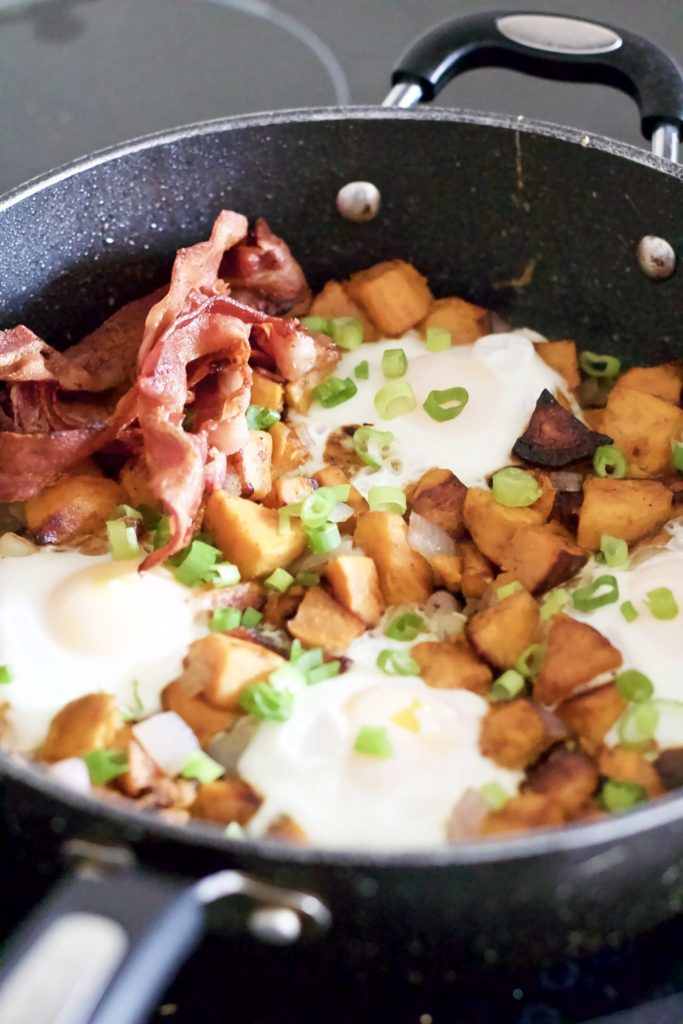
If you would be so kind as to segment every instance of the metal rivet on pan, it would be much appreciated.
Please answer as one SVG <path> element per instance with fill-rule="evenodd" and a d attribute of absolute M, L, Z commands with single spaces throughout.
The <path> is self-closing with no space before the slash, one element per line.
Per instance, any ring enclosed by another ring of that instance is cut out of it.
<path fill-rule="evenodd" d="M 293 909 L 284 907 L 263 907 L 253 910 L 248 919 L 248 927 L 251 934 L 256 938 L 269 945 L 284 946 L 292 944 L 299 938 L 302 928 L 300 918 Z"/>
<path fill-rule="evenodd" d="M 670 243 L 659 236 L 647 235 L 639 241 L 636 252 L 639 267 L 645 275 L 653 279 L 665 279 L 673 275 L 676 265 L 676 254 Z"/>
<path fill-rule="evenodd" d="M 362 181 L 354 181 L 346 184 L 339 190 L 336 200 L 337 209 L 343 218 L 356 222 L 365 222 L 374 219 L 379 212 L 381 204 L 381 195 L 378 188 L 372 182 Z"/>

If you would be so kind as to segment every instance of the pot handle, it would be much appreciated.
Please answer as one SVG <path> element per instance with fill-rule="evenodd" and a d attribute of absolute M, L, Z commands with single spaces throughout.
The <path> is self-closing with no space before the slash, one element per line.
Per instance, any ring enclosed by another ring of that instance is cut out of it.
<path fill-rule="evenodd" d="M 404 53 L 392 75 L 393 87 L 384 102 L 385 106 L 408 108 L 434 99 L 445 85 L 458 74 L 475 67 L 506 67 L 544 78 L 604 84 L 620 89 L 634 98 L 639 105 L 642 132 L 652 143 L 654 153 L 677 161 L 679 136 L 683 122 L 683 74 L 674 60 L 653 43 L 634 33 L 585 19 L 551 14 L 504 12 L 482 13 L 455 19 L 435 27 L 420 38 Z"/>
<path fill-rule="evenodd" d="M 11 940 L 0 973 L 0 1022 L 9 1024 L 141 1024 L 179 968 L 198 943 L 204 929 L 204 906 L 221 898 L 241 894 L 259 903 L 248 919 L 249 931 L 263 941 L 285 946 L 297 940 L 304 930 L 325 930 L 330 920 L 328 911 L 316 897 L 267 884 L 227 869 L 189 885 L 128 865 L 112 873 L 90 863 L 65 876 Z"/>

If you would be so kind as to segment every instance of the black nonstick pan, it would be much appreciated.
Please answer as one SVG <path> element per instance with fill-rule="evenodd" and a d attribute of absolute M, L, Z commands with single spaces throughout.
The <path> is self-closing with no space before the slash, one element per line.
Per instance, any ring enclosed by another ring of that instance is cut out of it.
<path fill-rule="evenodd" d="M 291 246 L 315 286 L 382 259 L 399 256 L 418 265 L 438 294 L 457 294 L 495 310 L 515 325 L 533 325 L 551 337 L 570 337 L 631 363 L 654 363 L 683 355 L 683 271 L 675 265 L 683 234 L 683 170 L 675 163 L 683 114 L 683 78 L 672 60 L 645 40 L 624 31 L 569 18 L 489 12 L 443 25 L 419 41 L 401 60 L 384 107 L 302 110 L 208 122 L 120 146 L 34 181 L 0 199 L 0 327 L 25 323 L 52 343 L 76 341 L 118 306 L 165 281 L 175 249 L 205 236 L 222 207 L 264 216 Z M 371 971 L 378 985 L 402 971 L 428 969 L 433 978 L 578 954 L 655 925 L 683 909 L 683 794 L 660 799 L 630 814 L 579 825 L 415 854 L 338 852 L 230 839 L 199 821 L 180 829 L 153 817 L 68 793 L 22 762 L 0 756 L 4 810 L 14 855 L 26 865 L 59 865 L 64 851 L 77 861 L 12 945 L 0 983 L 1 1024 L 130 1024 L 141 1020 L 205 927 L 204 905 L 231 895 L 249 901 L 240 919 L 244 928 L 262 941 L 301 945 L 302 962 L 341 971 Z M 403 109 L 431 99 L 459 72 L 481 65 L 505 66 L 543 77 L 598 82 L 627 91 L 636 99 L 653 154 L 581 131 L 491 114 Z M 208 920 L 217 937 L 233 921 L 232 901 L 222 900 Z"/>

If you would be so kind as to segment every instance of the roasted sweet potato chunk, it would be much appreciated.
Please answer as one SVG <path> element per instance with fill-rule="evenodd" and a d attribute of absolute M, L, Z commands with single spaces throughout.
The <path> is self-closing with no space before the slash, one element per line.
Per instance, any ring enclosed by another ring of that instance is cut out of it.
<path fill-rule="evenodd" d="M 505 562 L 512 538 L 520 526 L 538 524 L 545 521 L 551 509 L 544 514 L 535 507 L 543 501 L 543 495 L 534 506 L 518 508 L 507 507 L 496 502 L 490 490 L 470 487 L 466 494 L 463 511 L 465 523 L 480 552 L 491 561 L 500 566 Z"/>
<path fill-rule="evenodd" d="M 460 587 L 463 596 L 467 599 L 477 599 L 482 597 L 493 580 L 495 571 L 492 564 L 479 550 L 471 540 L 460 541 L 457 548 L 462 562 L 462 569 Z"/>
<path fill-rule="evenodd" d="M 263 505 L 269 508 L 280 508 L 290 504 L 302 502 L 318 487 L 317 482 L 311 478 L 299 476 L 281 478 L 275 481 L 269 492 L 262 501 Z"/>
<path fill-rule="evenodd" d="M 370 268 L 353 275 L 346 285 L 346 291 L 362 308 L 381 333 L 386 336 L 400 336 L 413 327 L 427 315 L 433 300 L 432 294 L 426 280 L 412 265 L 401 260 L 392 260 L 376 264 Z"/>
<path fill-rule="evenodd" d="M 660 795 L 664 788 L 655 766 L 647 761 L 636 751 L 618 748 L 604 748 L 598 758 L 598 767 L 601 775 L 609 778 L 636 783 L 644 788 L 650 798 Z"/>
<path fill-rule="evenodd" d="M 282 412 L 284 401 L 284 386 L 280 383 L 260 372 L 255 371 L 252 378 L 251 397 L 251 404 L 272 409 Z"/>
<path fill-rule="evenodd" d="M 430 597 L 432 578 L 431 568 L 426 560 L 409 546 L 407 538 L 407 527 L 400 514 L 387 512 L 371 511 L 359 515 L 355 535 L 355 544 L 375 561 L 384 599 L 388 605 L 405 604 L 423 604 Z"/>
<path fill-rule="evenodd" d="M 250 683 L 264 679 L 284 662 L 278 654 L 263 646 L 226 634 L 214 633 L 192 642 L 184 661 L 184 670 L 179 681 L 187 693 L 193 696 L 200 695 L 215 708 L 238 711 L 240 692 Z"/>
<path fill-rule="evenodd" d="M 290 407 L 301 413 L 307 413 L 313 400 L 313 389 L 332 374 L 341 356 L 341 352 L 331 339 L 322 334 L 313 333 L 317 355 L 315 367 L 310 371 L 297 380 L 288 382 L 285 388 L 287 402 Z"/>
<path fill-rule="evenodd" d="M 581 382 L 576 346 L 575 342 L 570 340 L 559 340 L 555 341 L 538 342 L 534 345 L 537 353 L 547 364 L 564 378 L 571 392 L 578 388 Z"/>
<path fill-rule="evenodd" d="M 298 844 L 307 844 L 309 840 L 307 835 L 303 828 L 289 815 L 281 815 L 272 822 L 265 834 L 267 838 Z"/>
<path fill-rule="evenodd" d="M 666 363 L 650 367 L 635 367 L 628 370 L 619 378 L 618 386 L 628 388 L 654 396 L 675 405 L 679 405 L 681 398 L 681 391 L 683 379 L 683 363 Z"/>
<path fill-rule="evenodd" d="M 483 824 L 481 830 L 483 835 L 494 835 L 562 824 L 565 816 L 558 802 L 552 797 L 532 792 L 525 792 L 513 798 L 501 809 L 488 815 Z"/>
<path fill-rule="evenodd" d="M 480 739 L 480 748 L 484 756 L 490 757 L 499 764 L 510 769 L 522 769 L 533 763 L 550 742 L 544 722 L 539 711 L 528 699 L 517 699 L 507 702 L 502 702 L 491 705 L 483 721 Z"/>
<path fill-rule="evenodd" d="M 40 752 L 41 759 L 52 762 L 71 757 L 79 757 L 93 750 L 112 747 L 117 733 L 121 725 L 121 718 L 115 697 L 104 693 L 92 693 L 69 702 L 53 717 Z"/>
<path fill-rule="evenodd" d="M 309 454 L 308 450 L 302 442 L 294 429 L 286 424 L 278 421 L 270 428 L 269 433 L 272 442 L 271 461 L 271 473 L 274 480 L 294 470 L 307 461 Z"/>
<path fill-rule="evenodd" d="M 325 574 L 337 601 L 358 618 L 368 627 L 376 626 L 385 610 L 386 606 L 381 592 L 377 570 L 373 559 L 365 556 L 341 556 L 328 563 Z"/>
<path fill-rule="evenodd" d="M 412 647 L 411 654 L 420 667 L 420 675 L 426 684 L 438 689 L 467 689 L 482 695 L 488 693 L 492 680 L 492 672 L 488 665 L 480 659 L 463 638 L 453 642 L 447 641 L 437 642 L 429 641 L 420 643 Z"/>
<path fill-rule="evenodd" d="M 433 302 L 426 317 L 418 327 L 424 336 L 430 327 L 438 327 L 449 331 L 453 345 L 471 344 L 479 338 L 489 333 L 491 329 L 491 319 L 489 311 L 483 308 L 456 297 L 450 297 L 437 300 Z"/>
<path fill-rule="evenodd" d="M 445 469 L 433 469 L 425 473 L 418 482 L 412 496 L 412 510 L 441 528 L 455 538 L 459 537 L 464 531 L 463 509 L 467 488 L 453 473 Z"/>
<path fill-rule="evenodd" d="M 588 804 L 598 785 L 598 772 L 592 759 L 581 751 L 557 747 L 551 751 L 549 755 L 532 769 L 524 788 L 530 791 L 551 797 L 561 808 L 565 816 L 572 817 Z"/>
<path fill-rule="evenodd" d="M 214 736 L 232 726 L 239 717 L 239 712 L 225 709 L 218 709 L 209 704 L 202 695 L 189 693 L 181 680 L 175 680 L 165 687 L 161 695 L 161 703 L 164 710 L 175 712 L 187 723 L 195 734 L 201 746 L 205 748 Z"/>
<path fill-rule="evenodd" d="M 654 762 L 654 766 L 664 789 L 668 791 L 683 786 L 683 747 L 677 747 L 668 749 L 661 752 Z"/>
<path fill-rule="evenodd" d="M 260 501 L 267 495 L 272 486 L 271 463 L 273 448 L 273 442 L 270 434 L 266 431 L 252 430 L 249 434 L 248 442 L 237 452 L 229 458 L 230 465 L 237 471 L 242 484 L 242 496 Z"/>
<path fill-rule="evenodd" d="M 463 561 L 461 557 L 457 555 L 449 555 L 439 554 L 430 557 L 429 561 L 434 573 L 434 580 L 435 586 L 442 586 L 451 591 L 456 591 L 461 587 L 463 572 Z"/>
<path fill-rule="evenodd" d="M 304 551 L 307 542 L 305 532 L 296 519 L 290 521 L 289 528 L 281 529 L 277 510 L 265 507 L 247 499 L 230 495 L 224 491 L 214 491 L 207 502 L 204 523 L 227 559 L 237 565 L 244 579 L 269 575 L 278 567 L 283 567 Z"/>
<path fill-rule="evenodd" d="M 27 501 L 25 506 L 26 522 L 40 544 L 62 543 L 93 533 L 102 528 L 113 507 L 125 501 L 126 496 L 122 487 L 115 482 L 102 476 L 78 475 L 65 477 Z"/>
<path fill-rule="evenodd" d="M 527 462 L 541 466 L 558 467 L 594 454 L 596 448 L 602 445 L 608 445 L 613 441 L 607 435 L 590 430 L 575 416 L 561 405 L 548 390 L 544 389 L 537 401 L 535 409 L 525 431 L 515 443 L 512 450 L 517 457 Z"/>
<path fill-rule="evenodd" d="M 585 480 L 583 501 L 579 515 L 578 538 L 579 545 L 593 551 L 599 550 L 602 533 L 624 539 L 629 544 L 656 533 L 670 518 L 673 498 L 671 491 L 665 484 L 655 480 L 634 480 L 591 477 Z"/>
<path fill-rule="evenodd" d="M 502 670 L 512 666 L 520 655 L 534 640 L 540 622 L 540 612 L 538 604 L 527 591 L 518 591 L 489 608 L 473 615 L 467 622 L 466 631 L 469 642 L 478 655 L 497 668 Z"/>
<path fill-rule="evenodd" d="M 355 532 L 358 513 L 368 511 L 369 507 L 366 500 L 353 484 L 350 484 L 349 495 L 345 502 L 354 510 L 355 515 L 340 524 L 340 531 L 343 535 Z M 326 466 L 314 474 L 314 478 L 319 486 L 336 486 L 350 483 L 349 477 L 339 466 Z"/>
<path fill-rule="evenodd" d="M 262 798 L 245 782 L 240 779 L 221 779 L 201 786 L 194 802 L 190 808 L 190 814 L 195 817 L 227 825 L 233 821 L 241 825 L 246 825 L 262 804 Z"/>
<path fill-rule="evenodd" d="M 600 743 L 606 734 L 614 725 L 627 707 L 627 702 L 618 692 L 611 682 L 575 696 L 561 703 L 556 709 L 556 713 L 566 725 L 569 730 L 577 736 L 587 740 L 592 744 Z"/>
<path fill-rule="evenodd" d="M 349 644 L 363 633 L 365 628 L 364 623 L 320 587 L 312 587 L 307 590 L 303 599 L 299 605 L 295 616 L 286 624 L 289 633 L 308 646 L 320 647 L 333 652 L 343 652 Z"/>
<path fill-rule="evenodd" d="M 677 406 L 651 394 L 630 388 L 619 382 L 610 393 L 603 417 L 604 429 L 614 438 L 614 442 L 624 454 L 628 463 L 628 476 L 634 478 L 646 478 L 656 476 L 666 471 L 671 466 L 671 444 L 680 434 L 683 429 L 683 411 Z"/>
<path fill-rule="evenodd" d="M 550 705 L 567 699 L 580 687 L 602 674 L 618 668 L 622 662 L 622 655 L 604 636 L 588 624 L 564 615 L 557 615 L 552 618 L 546 641 L 546 652 L 541 671 L 535 681 L 534 696 L 540 703 Z"/>
<path fill-rule="evenodd" d="M 332 319 L 349 316 L 358 319 L 363 324 L 364 341 L 373 341 L 377 339 L 378 335 L 376 328 L 359 304 L 353 300 L 342 283 L 332 280 L 327 282 L 321 291 L 314 298 L 308 315 Z"/>
<path fill-rule="evenodd" d="M 503 567 L 515 576 L 533 594 L 542 593 L 557 586 L 574 576 L 588 561 L 588 553 L 573 542 L 571 538 L 554 524 L 544 524 L 536 526 L 522 526 L 513 534 Z"/>

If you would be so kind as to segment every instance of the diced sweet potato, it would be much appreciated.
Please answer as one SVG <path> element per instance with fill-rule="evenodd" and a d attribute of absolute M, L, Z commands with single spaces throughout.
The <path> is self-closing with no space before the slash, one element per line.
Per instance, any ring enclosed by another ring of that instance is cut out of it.
<path fill-rule="evenodd" d="M 464 532 L 463 509 L 467 488 L 453 473 L 446 469 L 432 469 L 423 475 L 418 482 L 412 494 L 412 510 L 448 532 L 452 537 L 457 538 Z"/>
<path fill-rule="evenodd" d="M 308 841 L 308 836 L 300 825 L 292 818 L 288 815 L 281 815 L 274 820 L 268 828 L 265 834 L 267 838 L 298 844 L 306 844 Z"/>
<path fill-rule="evenodd" d="M 227 634 L 213 633 L 199 639 L 191 644 L 183 663 L 184 670 L 178 681 L 190 696 L 200 695 L 215 708 L 238 711 L 241 691 L 250 683 L 264 679 L 284 662 L 282 657 L 262 645 L 249 642 Z"/>
<path fill-rule="evenodd" d="M 296 613 L 305 593 L 305 588 L 293 584 L 285 593 L 269 593 L 263 612 L 265 622 L 279 629 L 284 629 L 287 623 Z"/>
<path fill-rule="evenodd" d="M 242 496 L 260 501 L 267 495 L 272 486 L 271 465 L 273 442 L 270 434 L 266 431 L 252 430 L 249 434 L 248 442 L 237 452 L 230 456 L 230 462 L 239 475 L 242 486 Z"/>
<path fill-rule="evenodd" d="M 559 825 L 564 822 L 565 816 L 559 804 L 552 797 L 532 792 L 525 792 L 511 799 L 498 811 L 490 813 L 485 820 L 481 830 L 483 835 L 497 835 L 503 833 L 531 830 L 535 828 Z"/>
<path fill-rule="evenodd" d="M 604 636 L 591 626 L 565 615 L 556 615 L 551 619 L 546 642 L 546 652 L 541 670 L 534 684 L 534 696 L 540 703 L 550 705 L 567 699 L 580 687 L 604 673 L 618 668 L 622 663 L 622 655 Z"/>
<path fill-rule="evenodd" d="M 271 471 L 273 479 L 277 479 L 283 475 L 294 470 L 307 461 L 309 457 L 309 451 L 300 439 L 296 431 L 285 423 L 277 422 L 270 428 L 269 433 L 272 442 L 271 461 Z"/>
<path fill-rule="evenodd" d="M 651 367 L 635 367 L 628 370 L 619 378 L 618 386 L 627 388 L 652 395 L 675 405 L 680 404 L 683 375 L 683 365 L 679 363 L 667 363 Z"/>
<path fill-rule="evenodd" d="M 307 477 L 295 477 L 283 477 L 275 481 L 271 489 L 263 500 L 263 505 L 269 508 L 280 508 L 290 504 L 295 504 L 304 501 L 318 486 L 315 480 Z"/>
<path fill-rule="evenodd" d="M 563 747 L 557 747 L 551 751 L 549 755 L 531 770 L 524 789 L 547 796 L 559 805 L 566 816 L 571 817 L 577 814 L 587 805 L 598 786 L 598 772 L 592 759 L 580 750 L 570 750 Z"/>
<path fill-rule="evenodd" d="M 54 716 L 50 724 L 47 735 L 40 750 L 40 756 L 43 760 L 52 762 L 71 757 L 79 757 L 93 750 L 112 747 L 117 733 L 121 725 L 121 718 L 115 697 L 104 693 L 92 693 L 69 702 Z"/>
<path fill-rule="evenodd" d="M 518 458 L 533 464 L 551 467 L 564 466 L 573 461 L 593 455 L 597 447 L 610 444 L 613 439 L 605 434 L 593 432 L 558 402 L 548 390 L 544 389 L 538 399 L 527 428 L 514 445 L 512 451 Z"/>
<path fill-rule="evenodd" d="M 201 693 L 190 694 L 181 680 L 174 680 L 165 687 L 161 694 L 161 703 L 164 710 L 175 712 L 187 723 L 195 734 L 201 746 L 205 748 L 214 736 L 232 726 L 239 717 L 239 713 L 233 710 L 217 709 L 207 702 Z"/>
<path fill-rule="evenodd" d="M 432 572 L 427 560 L 409 546 L 407 538 L 407 527 L 400 514 L 387 512 L 369 511 L 358 516 L 354 543 L 375 561 L 384 599 L 388 605 L 408 604 L 424 604 L 431 594 Z"/>
<path fill-rule="evenodd" d="M 325 574 L 337 601 L 358 618 L 368 627 L 376 626 L 385 610 L 386 606 L 381 592 L 377 570 L 373 559 L 366 556 L 341 556 L 328 563 Z"/>
<path fill-rule="evenodd" d="M 285 388 L 286 399 L 289 407 L 301 413 L 307 413 L 313 400 L 313 391 L 315 387 L 332 374 L 341 357 L 341 352 L 331 339 L 322 334 L 313 332 L 316 351 L 316 358 L 315 367 L 296 381 L 288 382 Z"/>
<path fill-rule="evenodd" d="M 429 561 L 434 574 L 434 583 L 444 587 L 450 591 L 455 591 L 459 589 L 462 583 L 463 569 L 463 559 L 458 555 L 450 555 L 438 554 L 430 557 Z"/>
<path fill-rule="evenodd" d="M 586 408 L 581 410 L 585 423 L 593 430 L 599 432 L 603 432 L 604 408 Z"/>
<path fill-rule="evenodd" d="M 163 773 L 156 763 L 136 740 L 131 739 L 126 746 L 128 770 L 116 779 L 117 788 L 130 797 L 137 797 L 154 786 L 163 777 Z"/>
<path fill-rule="evenodd" d="M 653 764 L 664 789 L 668 791 L 683 786 L 683 747 L 668 748 L 660 753 Z"/>
<path fill-rule="evenodd" d="M 243 826 L 252 818 L 263 802 L 261 797 L 243 780 L 236 778 L 218 780 L 201 786 L 194 802 L 190 808 L 190 814 L 194 817 L 225 824 L 235 822 Z"/>
<path fill-rule="evenodd" d="M 26 522 L 39 544 L 61 543 L 96 532 L 101 529 L 114 506 L 125 502 L 126 496 L 122 487 L 114 481 L 101 476 L 80 475 L 65 477 L 27 501 L 25 505 Z"/>
<path fill-rule="evenodd" d="M 392 260 L 379 263 L 368 269 L 355 274 L 346 285 L 347 292 L 363 309 L 383 336 L 400 336 L 413 327 L 428 314 L 433 298 L 427 281 L 412 265 L 401 260 Z"/>
<path fill-rule="evenodd" d="M 460 587 L 463 596 L 467 599 L 480 599 L 494 579 L 494 568 L 491 562 L 483 555 L 472 541 L 459 541 L 458 548 L 459 555 L 462 561 L 462 572 Z"/>
<path fill-rule="evenodd" d="M 610 393 L 603 417 L 604 430 L 613 437 L 615 445 L 622 451 L 628 462 L 628 476 L 634 478 L 645 478 L 657 476 L 671 467 L 671 444 L 683 430 L 683 411 L 677 406 L 651 394 L 630 388 L 619 382 Z"/>
<path fill-rule="evenodd" d="M 600 743 L 606 734 L 614 725 L 627 707 L 627 702 L 618 692 L 611 682 L 579 694 L 561 703 L 556 709 L 556 713 L 562 720 L 570 731 L 580 738 L 588 740 L 592 744 Z"/>
<path fill-rule="evenodd" d="M 309 313 L 310 316 L 317 316 L 329 319 L 350 316 L 360 320 L 363 326 L 364 341 L 373 341 L 377 339 L 378 335 L 376 328 L 364 311 L 351 297 L 342 283 L 332 280 L 327 282 L 321 291 L 313 300 Z"/>
<path fill-rule="evenodd" d="M 528 592 L 523 590 L 504 598 L 501 602 L 473 615 L 467 622 L 466 633 L 470 643 L 478 655 L 500 670 L 510 668 L 520 655 L 534 640 L 540 621 L 540 612 L 538 604 Z"/>
<path fill-rule="evenodd" d="M 503 565 L 533 594 L 542 593 L 557 586 L 574 576 L 588 561 L 588 553 L 573 542 L 563 530 L 557 529 L 555 524 L 543 524 L 535 526 L 522 526 L 513 534 Z"/>
<path fill-rule="evenodd" d="M 296 519 L 290 521 L 289 527 L 280 528 L 278 510 L 264 507 L 247 499 L 230 495 L 223 491 L 214 491 L 207 502 L 204 523 L 227 560 L 237 565 L 244 579 L 268 575 L 279 567 L 283 567 L 304 551 L 307 542 L 305 532 Z"/>
<path fill-rule="evenodd" d="M 499 566 L 503 566 L 513 535 L 520 526 L 537 524 L 546 521 L 550 508 L 545 515 L 535 507 L 543 502 L 543 496 L 533 506 L 517 508 L 506 507 L 496 502 L 491 491 L 483 488 L 468 488 L 464 504 L 464 521 L 472 537 L 482 554 Z"/>
<path fill-rule="evenodd" d="M 654 480 L 634 480 L 591 477 L 584 482 L 583 501 L 579 515 L 578 544 L 595 552 L 600 548 L 602 534 L 607 534 L 624 540 L 629 544 L 655 533 L 665 524 L 671 515 L 672 493 L 665 484 Z"/>
<path fill-rule="evenodd" d="M 308 646 L 319 647 L 332 652 L 342 652 L 358 637 L 364 632 L 365 626 L 358 617 L 350 612 L 320 587 L 312 587 L 307 590 L 297 610 L 296 615 L 286 624 L 289 633 Z"/>
<path fill-rule="evenodd" d="M 467 689 L 482 695 L 488 694 L 492 680 L 492 672 L 488 665 L 478 657 L 462 637 L 455 642 L 446 641 L 438 642 L 429 641 L 420 643 L 412 647 L 411 654 L 420 667 L 420 676 L 426 684 L 438 689 Z"/>
<path fill-rule="evenodd" d="M 418 327 L 424 336 L 430 327 L 438 327 L 449 331 L 453 345 L 471 344 L 480 337 L 490 333 L 491 327 L 491 319 L 489 311 L 455 296 L 436 300 L 432 304 L 426 317 Z"/>
<path fill-rule="evenodd" d="M 326 466 L 314 474 L 314 480 L 321 486 L 337 486 L 351 483 L 349 478 L 343 470 L 336 466 Z M 367 511 L 369 507 L 367 502 L 355 486 L 351 484 L 349 495 L 345 502 L 357 513 Z"/>
<path fill-rule="evenodd" d="M 252 378 L 251 397 L 251 404 L 272 409 L 281 412 L 283 408 L 284 400 L 284 386 L 268 377 L 262 373 L 255 371 Z"/>
<path fill-rule="evenodd" d="M 538 342 L 534 345 L 537 353 L 547 364 L 564 378 L 570 390 L 574 390 L 579 387 L 581 381 L 576 346 L 575 342 L 570 340 L 559 340 L 555 341 Z"/>
<path fill-rule="evenodd" d="M 659 775 L 654 765 L 645 760 L 640 754 L 632 750 L 617 748 L 604 748 L 598 756 L 598 767 L 601 774 L 606 777 L 622 781 L 632 782 L 642 786 L 650 797 L 659 796 L 664 790 Z"/>
<path fill-rule="evenodd" d="M 544 722 L 538 709 L 527 699 L 517 699 L 507 702 L 500 702 L 491 705 L 483 721 L 480 738 L 480 748 L 483 755 L 510 769 L 522 769 L 533 763 L 550 742 Z"/>

